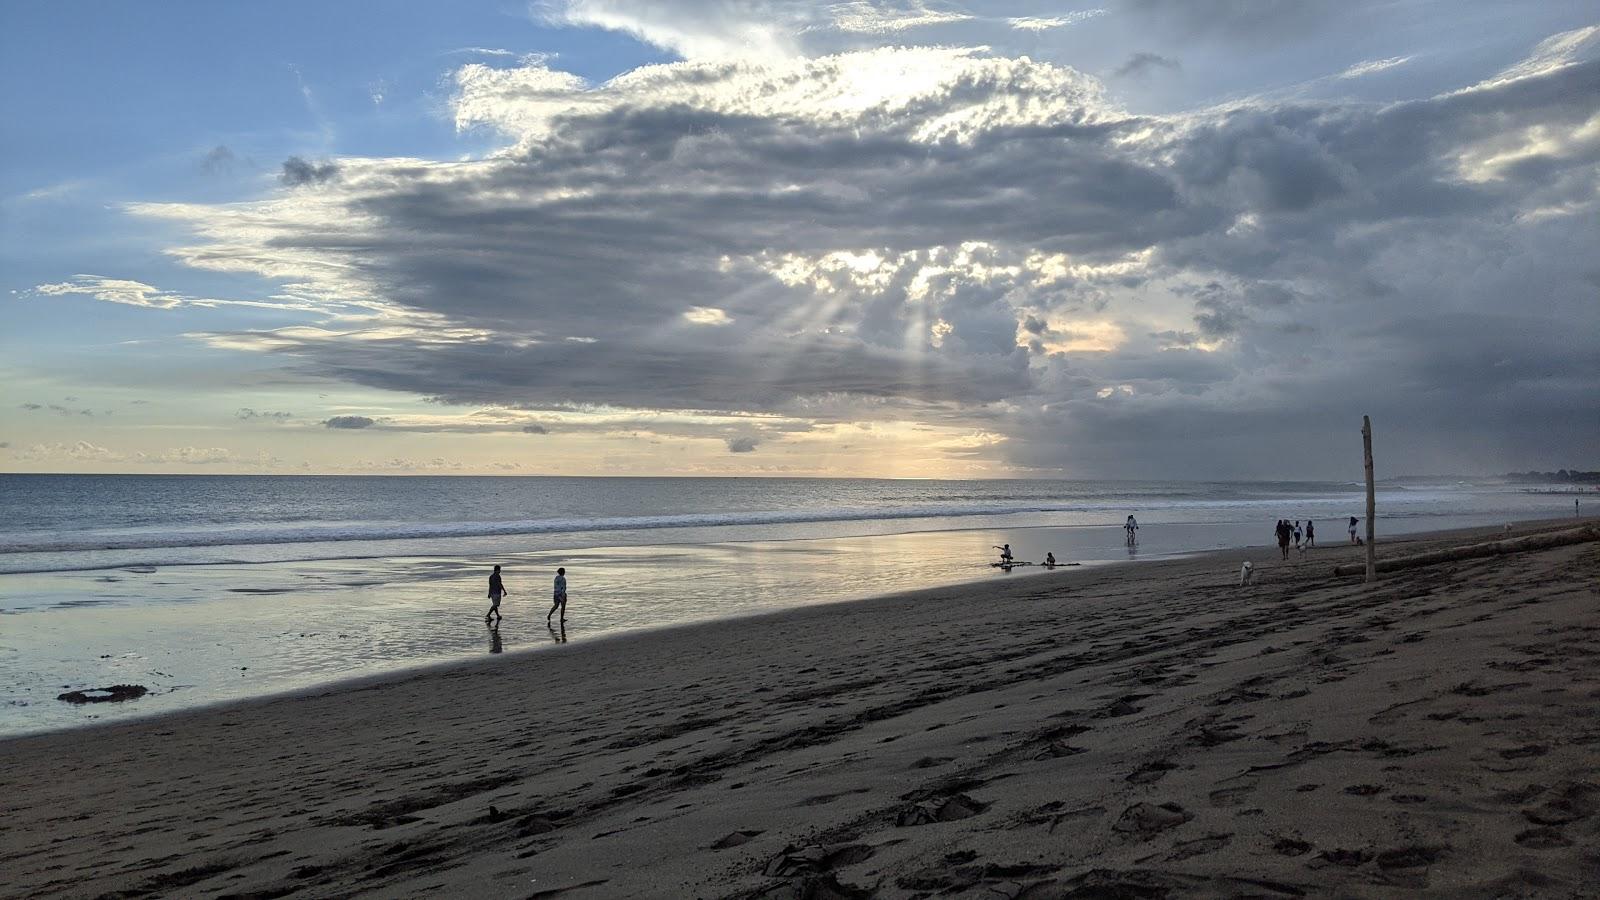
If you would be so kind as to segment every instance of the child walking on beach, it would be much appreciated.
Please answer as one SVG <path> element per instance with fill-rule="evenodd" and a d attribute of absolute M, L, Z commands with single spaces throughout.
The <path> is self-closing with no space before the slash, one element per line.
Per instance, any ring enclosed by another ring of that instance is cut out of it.
<path fill-rule="evenodd" d="M 1314 520 L 1307 520 L 1305 527 L 1305 541 L 1307 547 L 1315 547 L 1315 541 Z"/>
<path fill-rule="evenodd" d="M 554 581 L 553 604 L 547 616 L 547 625 L 558 609 L 560 610 L 560 621 L 564 627 L 565 617 L 565 609 L 567 601 L 567 585 L 564 567 L 559 567 Z"/>
<path fill-rule="evenodd" d="M 486 621 L 492 618 L 497 622 L 501 619 L 499 608 L 501 599 L 506 594 L 501 575 L 501 566 L 496 564 L 489 578 L 489 587 L 488 596 L 491 601 L 491 606 L 485 617 Z"/>
<path fill-rule="evenodd" d="M 1349 543 L 1354 544 L 1358 543 L 1357 534 L 1357 526 L 1359 521 L 1359 517 L 1351 516 L 1349 519 L 1348 531 L 1349 535 Z"/>

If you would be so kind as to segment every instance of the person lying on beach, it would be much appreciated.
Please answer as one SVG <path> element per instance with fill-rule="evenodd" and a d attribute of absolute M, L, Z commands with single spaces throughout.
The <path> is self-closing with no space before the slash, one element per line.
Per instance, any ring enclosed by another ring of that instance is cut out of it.
<path fill-rule="evenodd" d="M 564 566 L 557 569 L 557 574 L 554 580 L 553 604 L 547 616 L 547 626 L 558 609 L 560 610 L 560 621 L 564 627 L 565 617 L 565 610 L 567 602 L 567 585 Z"/>
<path fill-rule="evenodd" d="M 993 548 L 1001 550 L 1000 561 L 1000 565 L 1010 565 L 1013 561 L 1013 556 L 1008 543 L 1003 546 L 996 546 Z"/>
<path fill-rule="evenodd" d="M 503 585 L 501 573 L 501 566 L 496 564 L 490 577 L 488 596 L 491 601 L 491 606 L 485 617 L 486 621 L 493 617 L 497 622 L 501 617 L 499 610 L 500 601 L 507 593 Z"/>

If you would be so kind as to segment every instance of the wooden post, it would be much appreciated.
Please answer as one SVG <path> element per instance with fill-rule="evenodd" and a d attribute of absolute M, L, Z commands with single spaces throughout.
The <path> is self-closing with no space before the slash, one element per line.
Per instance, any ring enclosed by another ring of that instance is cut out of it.
<path fill-rule="evenodd" d="M 1370 417 L 1363 416 L 1362 435 L 1363 439 L 1366 486 L 1366 523 L 1365 554 L 1366 560 L 1365 581 L 1370 583 L 1377 579 L 1375 552 L 1375 486 Z"/>

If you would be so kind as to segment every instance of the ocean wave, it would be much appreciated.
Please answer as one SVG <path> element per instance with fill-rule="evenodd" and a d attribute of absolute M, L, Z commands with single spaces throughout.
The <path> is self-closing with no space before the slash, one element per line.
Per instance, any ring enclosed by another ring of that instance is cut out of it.
<path fill-rule="evenodd" d="M 676 528 L 705 528 L 904 519 L 959 518 L 1045 513 L 1085 513 L 1116 512 L 1117 518 L 1089 524 L 1120 524 L 1120 516 L 1128 512 L 1198 508 L 1281 508 L 1287 505 L 1349 504 L 1346 496 L 1220 500 L 1144 500 L 1138 504 L 1096 502 L 945 504 L 829 508 L 599 517 L 581 517 L 481 522 L 360 522 L 284 525 L 248 525 L 166 530 L 90 530 L 75 532 L 0 534 L 0 557 L 12 553 L 46 553 L 361 541 L 380 541 L 437 538 L 534 535 Z"/>

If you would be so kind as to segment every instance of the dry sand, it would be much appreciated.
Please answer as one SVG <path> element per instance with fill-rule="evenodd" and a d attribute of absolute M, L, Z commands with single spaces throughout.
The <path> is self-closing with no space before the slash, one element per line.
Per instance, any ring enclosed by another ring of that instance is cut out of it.
<path fill-rule="evenodd" d="M 1285 565 L 1266 547 L 1137 566 L 1074 570 L 617 638 L 327 691 L 0 743 L 0 889 L 8 896 L 890 897 L 1600 896 L 1600 543 L 1394 572 L 1372 588 L 1330 574 L 1355 548 L 1324 548 Z M 1471 539 L 1455 535 L 1383 548 L 1392 555 Z M 1257 561 L 1259 585 L 1236 587 L 1242 559 Z"/>

